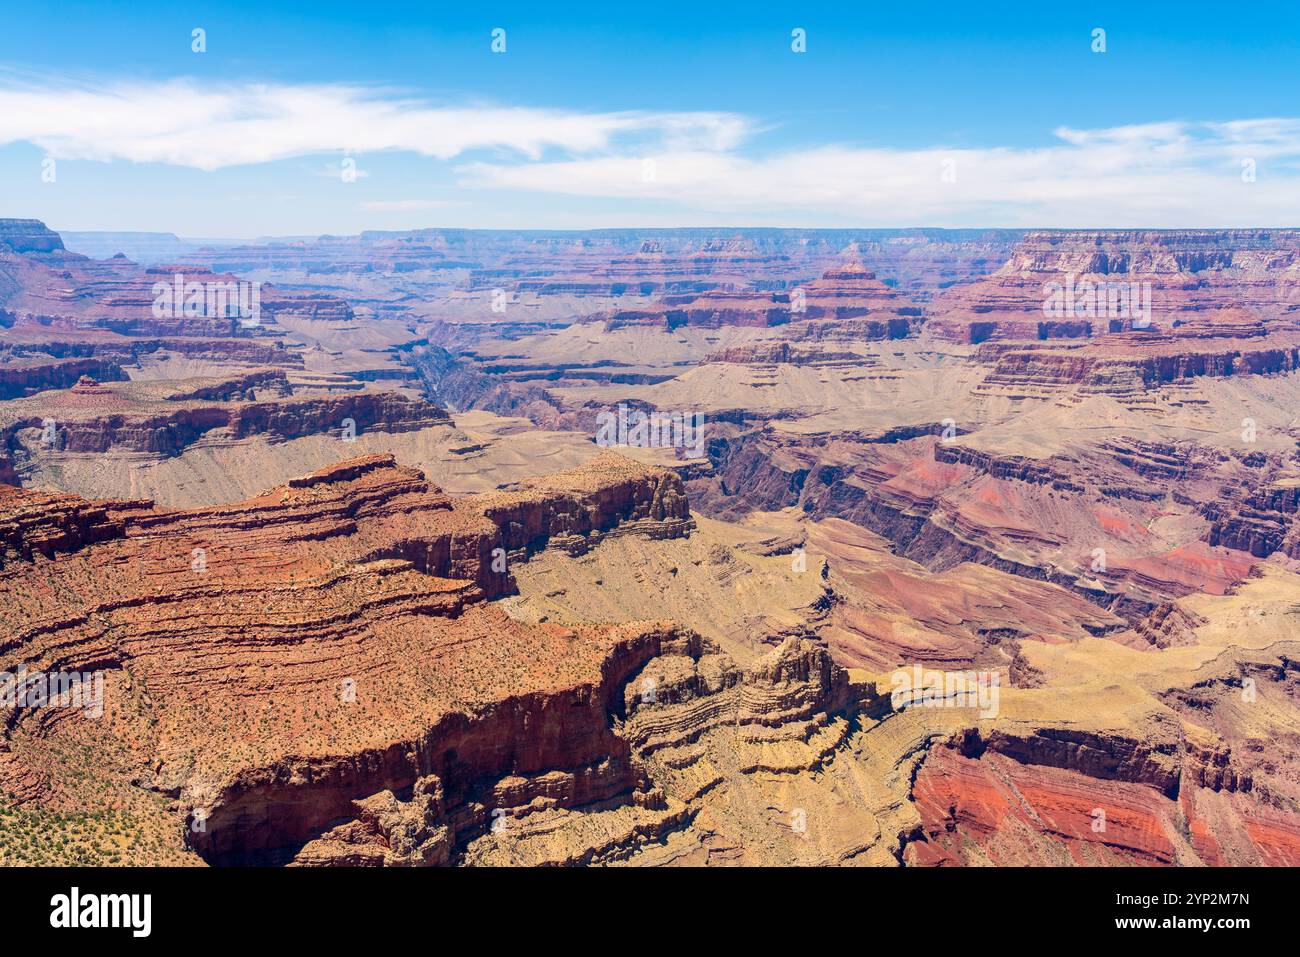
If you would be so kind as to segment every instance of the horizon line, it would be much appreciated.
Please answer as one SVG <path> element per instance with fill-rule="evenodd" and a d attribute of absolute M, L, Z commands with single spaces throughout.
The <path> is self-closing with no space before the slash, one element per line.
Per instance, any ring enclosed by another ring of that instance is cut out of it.
<path fill-rule="evenodd" d="M 273 242 L 298 242 L 328 239 L 358 238 L 368 235 L 398 235 L 423 232 L 478 233 L 590 234 L 613 233 L 668 234 L 694 232 L 770 233 L 787 232 L 829 233 L 988 232 L 1013 233 L 1214 233 L 1251 231 L 1268 232 L 1300 232 L 1300 224 L 1279 226 L 1257 225 L 1162 227 L 1148 226 L 864 226 L 744 226 L 740 225 L 678 226 L 574 226 L 552 227 L 522 226 L 443 226 L 437 225 L 384 229 L 366 229 L 355 232 L 290 233 L 281 235 L 229 236 L 195 236 L 164 229 L 96 229 L 56 227 L 39 218 L 19 217 L 0 217 L 0 222 L 26 220 L 39 223 L 56 234 L 143 236 L 162 236 L 193 243 L 259 244 Z"/>

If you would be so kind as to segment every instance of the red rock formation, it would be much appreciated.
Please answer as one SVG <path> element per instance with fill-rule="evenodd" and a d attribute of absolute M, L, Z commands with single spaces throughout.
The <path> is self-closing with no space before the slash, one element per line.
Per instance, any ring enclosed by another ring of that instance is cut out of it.
<path fill-rule="evenodd" d="M 70 390 L 44 392 L 8 403 L 0 412 L 0 449 L 7 451 L 12 460 L 44 452 L 105 453 L 112 451 L 176 455 L 205 434 L 222 429 L 232 440 L 262 435 L 276 441 L 320 433 L 343 434 L 350 427 L 352 436 L 364 430 L 407 431 L 450 422 L 446 413 L 432 404 L 390 392 L 367 391 L 336 395 L 294 395 L 282 371 L 264 370 L 220 379 L 103 384 L 84 378 Z M 45 430 L 53 422 L 52 437 Z"/>
<path fill-rule="evenodd" d="M 1163 384 L 1203 376 L 1219 377 L 1286 373 L 1300 368 L 1300 345 L 1293 336 L 1277 335 L 1258 340 L 1210 339 L 1200 342 L 1184 338 L 1128 335 L 1108 337 L 1103 344 L 1071 348 L 1001 348 L 985 354 L 995 359 L 993 369 L 981 385 L 981 391 L 1017 394 L 1048 394 L 1076 386 L 1081 393 L 1125 395 L 1157 388 Z"/>
<path fill-rule="evenodd" d="M 101 328 L 132 336 L 229 337 L 275 333 L 275 315 L 307 319 L 352 320 L 353 312 L 346 301 L 320 292 L 295 295 L 269 287 L 259 291 L 260 314 L 240 320 L 228 309 L 210 313 L 209 296 L 194 316 L 165 288 L 190 284 L 234 290 L 241 281 L 234 275 L 186 265 L 141 267 L 122 257 L 98 261 L 67 251 L 57 235 L 36 221 L 0 220 L 0 303 L 9 318 L 7 324 L 22 320 L 67 328 Z M 160 309 L 159 289 L 168 292 L 164 308 Z"/>
<path fill-rule="evenodd" d="M 303 367 L 303 354 L 286 347 L 283 341 L 228 338 L 136 338 L 101 329 L 68 328 L 63 325 L 23 321 L 0 331 L 0 343 L 15 357 L 35 362 L 64 358 L 91 357 L 101 360 L 103 364 L 134 365 L 143 358 L 173 355 L 231 365 Z M 112 374 L 95 376 L 103 381 L 114 379 Z"/>
<path fill-rule="evenodd" d="M 608 454 L 579 471 L 514 491 L 452 503 L 418 473 L 380 455 L 344 462 L 237 505 L 182 511 L 161 510 L 144 503 L 97 503 L 12 489 L 0 491 L 0 546 L 5 549 L 0 604 L 10 629 L 0 651 L 47 670 L 107 670 L 148 687 L 149 752 L 126 759 L 143 787 L 181 794 L 179 813 L 204 822 L 190 833 L 193 846 L 212 861 L 269 860 L 322 834 L 357 801 L 385 791 L 440 794 L 452 843 L 428 854 L 431 862 L 485 828 L 485 811 L 464 813 L 484 785 L 511 774 L 564 770 L 584 782 L 571 794 L 575 803 L 630 799 L 642 778 L 608 724 L 627 676 L 657 653 L 693 640 L 666 626 L 574 629 L 520 626 L 483 598 L 508 590 L 509 571 L 493 551 L 544 547 L 548 535 L 565 547 L 602 533 L 681 535 L 690 530 L 677 477 Z M 15 772 L 40 783 L 27 800 L 46 800 L 59 786 L 35 764 L 41 749 L 1 750 Z M 115 698 L 106 719 L 112 735 L 137 735 L 131 688 L 110 677 Z M 19 711 L 9 723 L 41 738 L 44 714 Z M 525 805 L 538 791 L 527 785 L 515 795 Z M 344 681 L 356 698 L 338 697 Z"/>
<path fill-rule="evenodd" d="M 118 365 L 103 359 L 89 358 L 63 358 L 57 359 L 20 358 L 0 363 L 0 401 L 29 395 L 49 389 L 66 389 L 85 375 L 101 381 L 124 381 L 127 377 Z"/>
<path fill-rule="evenodd" d="M 727 292 L 708 292 L 692 297 L 668 297 L 659 309 L 620 311 L 604 317 L 606 331 L 631 326 L 652 326 L 670 330 L 684 326 L 714 329 L 724 326 L 767 327 L 796 323 L 823 321 L 826 325 L 800 333 L 808 338 L 855 337 L 878 339 L 904 338 L 915 333 L 920 324 L 921 310 L 876 279 L 875 275 L 854 262 L 826 272 L 821 279 L 765 296 L 745 296 Z"/>
<path fill-rule="evenodd" d="M 1300 826 L 1287 810 L 1294 799 L 1294 782 L 1278 768 L 1291 760 L 1295 745 L 1287 736 L 1266 760 L 1257 757 L 1249 722 L 1243 722 L 1233 675 L 1221 675 L 1169 694 L 1172 704 L 1196 723 L 1181 728 L 1162 721 L 1154 738 L 1140 741 L 1120 735 L 1045 728 L 1026 734 L 966 731 L 930 751 L 914 781 L 912 796 L 922 821 L 920 832 L 907 846 L 904 859 L 911 864 L 1085 865 L 1142 864 L 1275 865 L 1300 859 Z M 1293 663 L 1285 658 L 1255 667 L 1262 696 L 1273 702 L 1294 695 Z"/>
<path fill-rule="evenodd" d="M 1224 501 L 1206 509 L 1213 522 L 1206 539 L 1212 545 L 1220 545 L 1244 551 L 1262 559 L 1278 551 L 1292 558 L 1300 557 L 1300 478 L 1292 474 L 1283 474 L 1250 490 L 1237 501 Z"/>
<path fill-rule="evenodd" d="M 974 760 L 946 747 L 932 750 L 916 780 L 913 795 L 924 825 L 921 839 L 907 844 L 906 863 L 924 865 L 1170 865 L 1177 861 L 1172 835 L 1176 831 L 1175 804 L 1153 787 L 1121 781 L 1097 781 L 1077 771 L 1023 764 L 995 754 Z"/>
<path fill-rule="evenodd" d="M 1134 319 L 1150 321 L 1150 328 L 1179 337 L 1259 335 L 1269 322 L 1294 317 L 1300 298 L 1294 267 L 1300 252 L 1300 233 L 1291 230 L 1065 231 L 1027 233 L 1006 263 L 993 274 L 967 286 L 956 287 L 936 298 L 930 330 L 937 337 L 965 342 L 1093 337 L 1135 329 Z M 1106 283 L 1150 298 L 1151 315 L 1136 316 L 1119 301 L 1112 303 Z M 1062 285 L 1079 288 L 1078 306 L 1058 315 L 1050 308 L 1053 293 Z M 1092 297 L 1099 287 L 1103 292 L 1099 299 Z"/>
<path fill-rule="evenodd" d="M 709 441 L 713 473 L 691 482 L 692 496 L 705 513 L 735 517 L 756 509 L 798 507 L 813 518 L 844 518 L 894 542 L 898 554 L 939 572 L 970 561 L 1015 575 L 1062 585 L 1136 623 L 1161 603 L 1196 590 L 1219 594 L 1248 576 L 1254 559 L 1238 550 L 1243 541 L 1219 530 L 1203 537 L 1204 519 L 1223 512 L 1224 483 L 1240 482 L 1253 489 L 1268 458 L 1249 454 L 1231 456 L 1201 447 L 1113 440 L 1058 456 L 1034 459 L 973 448 L 957 437 L 946 442 L 900 434 L 800 436 L 772 429 L 737 430 L 735 436 L 715 427 Z M 1147 526 L 1171 513 L 1186 516 L 1188 532 L 1172 546 L 1154 541 Z M 1273 522 L 1263 540 L 1276 549 L 1285 524 Z"/>

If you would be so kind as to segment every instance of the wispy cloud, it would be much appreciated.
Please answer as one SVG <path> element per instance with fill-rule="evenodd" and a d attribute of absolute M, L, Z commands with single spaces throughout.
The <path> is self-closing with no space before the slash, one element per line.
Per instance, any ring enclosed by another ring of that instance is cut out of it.
<path fill-rule="evenodd" d="M 23 141 L 35 144 L 57 159 L 124 160 L 173 164 L 209 170 L 337 151 L 369 152 L 403 150 L 446 160 L 476 149 L 502 149 L 536 160 L 552 147 L 574 155 L 609 149 L 618 138 L 649 139 L 672 148 L 728 149 L 749 132 L 745 119 L 726 113 L 587 112 L 501 106 L 437 106 L 386 91 L 343 85 L 202 85 L 192 80 L 71 87 L 56 83 L 10 82 L 0 85 L 0 144 Z"/>
<path fill-rule="evenodd" d="M 1054 132 L 1056 141 L 1040 148 L 928 149 L 864 149 L 826 145 L 753 158 L 740 150 L 663 152 L 634 156 L 573 157 L 543 162 L 471 162 L 457 166 L 463 187 L 504 188 L 633 201 L 640 199 L 667 201 L 734 222 L 851 222 L 868 225 L 1143 226 L 1294 225 L 1300 222 L 1300 119 L 1276 118 L 1214 123 L 1168 122 L 1088 130 L 1061 127 Z"/>
<path fill-rule="evenodd" d="M 697 223 L 837 225 L 1203 226 L 1300 224 L 1300 118 L 1278 117 L 1211 122 L 1167 121 L 1087 129 L 1059 126 L 1038 147 L 867 149 L 839 143 L 805 144 L 773 150 L 780 138 L 757 119 L 728 112 L 583 111 L 477 104 L 439 105 L 387 90 L 348 85 L 247 84 L 203 85 L 194 80 L 70 85 L 0 75 L 0 143 L 32 142 L 57 159 L 151 162 L 211 170 L 287 159 L 402 151 L 448 162 L 465 190 L 506 190 L 604 200 L 587 211 L 634 225 L 647 217 Z M 414 213 L 443 206 L 430 200 L 396 199 L 361 202 L 361 212 Z M 339 175 L 332 159 L 320 175 Z M 395 188 L 419 192 L 410 179 Z"/>

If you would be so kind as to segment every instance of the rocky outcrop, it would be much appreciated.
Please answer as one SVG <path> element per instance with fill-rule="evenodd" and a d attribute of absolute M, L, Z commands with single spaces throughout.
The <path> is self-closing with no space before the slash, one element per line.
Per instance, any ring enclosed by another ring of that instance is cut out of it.
<path fill-rule="evenodd" d="M 1252 489 L 1235 502 L 1225 501 L 1206 509 L 1207 514 L 1213 521 L 1205 539 L 1212 545 L 1219 545 L 1247 552 L 1259 558 L 1265 558 L 1277 552 L 1296 558 L 1300 557 L 1300 478 L 1291 474 L 1282 474 Z"/>
<path fill-rule="evenodd" d="M 1300 845 L 1300 830 L 1265 804 L 1240 795 L 1225 801 L 1215 795 L 1226 790 L 1245 791 L 1227 766 L 1227 753 L 1189 738 L 1154 761 L 1147 748 L 1113 737 L 1071 742 L 1064 750 L 1054 735 L 1045 749 L 1028 740 L 971 745 L 970 735 L 959 747 L 933 748 L 915 781 L 913 796 L 923 823 L 919 836 L 906 846 L 906 861 L 921 865 L 1246 865 L 1292 859 Z M 1241 835 L 1230 843 L 1217 841 L 1214 832 Z"/>
<path fill-rule="evenodd" d="M 1227 534 L 1226 525 L 1200 539 L 1206 520 L 1228 522 L 1224 488 L 1236 482 L 1253 489 L 1265 474 L 1268 457 L 1255 453 L 1226 454 L 1189 443 L 1170 444 L 1118 437 L 1071 454 L 1037 458 L 976 448 L 962 438 L 851 435 L 819 436 L 813 442 L 776 429 L 713 433 L 708 446 L 713 472 L 690 482 L 692 497 L 706 514 L 732 517 L 795 506 L 814 520 L 846 519 L 890 540 L 899 554 L 938 573 L 969 561 L 1027 579 L 1058 584 L 1136 624 L 1160 604 L 1199 588 L 1218 593 L 1246 577 L 1254 560 L 1236 551 L 1245 541 Z M 1175 546 L 1151 549 L 1146 525 L 1166 513 L 1171 493 L 1186 497 L 1174 506 L 1196 530 Z M 1239 516 L 1235 525 L 1276 549 L 1286 523 L 1249 521 Z"/>
<path fill-rule="evenodd" d="M 1171 865 L 1180 863 L 1177 804 L 1154 788 L 1139 783 L 1099 781 L 1081 772 L 1019 762 L 995 753 L 976 760 L 946 747 L 932 750 L 916 779 L 913 796 L 923 823 L 918 837 L 907 844 L 904 860 L 911 865 L 945 866 L 980 865 Z"/>
<path fill-rule="evenodd" d="M 22 322 L 4 331 L 3 343 L 17 360 L 48 363 L 51 359 L 93 358 L 101 362 L 105 374 L 85 373 L 103 381 L 117 381 L 110 370 L 113 365 L 135 365 L 146 359 L 174 356 L 231 365 L 254 366 L 303 367 L 303 353 L 286 348 L 282 340 L 260 340 L 240 338 L 134 338 L 100 330 L 78 330 L 58 325 Z"/>
<path fill-rule="evenodd" d="M 1064 491 L 1081 492 L 1082 488 L 1075 479 L 1070 476 L 1064 467 L 1056 467 L 1049 462 L 1011 455 L 997 455 L 956 444 L 941 444 L 934 446 L 934 458 L 936 462 L 959 464 L 999 479 L 1007 479 L 1045 485 Z"/>
<path fill-rule="evenodd" d="M 0 303 L 5 309 L 7 326 L 22 323 L 68 329 L 108 330 L 128 337 L 252 338 L 283 333 L 275 325 L 277 315 L 289 321 L 351 321 L 355 317 L 349 302 L 336 296 L 316 291 L 298 292 L 241 281 L 238 276 L 191 265 L 162 265 L 142 267 L 121 256 L 96 261 L 66 250 L 59 236 L 35 220 L 0 220 Z"/>
<path fill-rule="evenodd" d="M 104 359 L 91 358 L 44 359 L 13 359 L 0 364 L 0 401 L 26 396 L 45 390 L 69 388 L 84 376 L 101 381 L 125 381 L 127 377 L 119 365 Z"/>
<path fill-rule="evenodd" d="M 921 325 L 921 311 L 856 262 L 826 271 L 821 279 L 763 296 L 741 296 L 729 291 L 711 291 L 677 302 L 668 296 L 662 308 L 618 311 L 603 317 L 606 331 L 635 326 L 649 326 L 669 331 L 683 327 L 716 329 L 727 326 L 764 328 L 821 321 L 822 326 L 796 334 L 812 338 L 898 339 L 914 335 Z"/>
<path fill-rule="evenodd" d="M 1113 780 L 1150 786 L 1168 797 L 1176 796 L 1179 782 L 1179 749 L 1176 742 L 1139 741 L 1118 736 L 1043 727 L 1030 736 L 994 730 L 985 736 L 975 730 L 963 736 L 960 747 L 964 756 L 977 758 L 989 751 L 1009 757 L 1022 764 L 1061 768 L 1102 780 Z"/>
<path fill-rule="evenodd" d="M 173 512 L 143 503 L 97 503 L 12 489 L 0 491 L 5 574 L 0 599 L 14 628 L 0 648 L 35 669 L 103 670 L 123 676 L 107 718 L 112 734 L 134 735 L 139 719 L 158 730 L 127 776 L 149 791 L 178 795 L 193 847 L 213 862 L 282 861 L 356 813 L 356 834 L 405 834 L 389 863 L 438 863 L 494 822 L 487 810 L 473 806 L 503 779 L 541 777 L 506 789 L 523 804 L 557 792 L 556 774 L 572 776 L 561 790 L 574 803 L 632 801 L 643 780 L 608 719 L 620 710 L 625 678 L 660 652 L 699 642 L 666 624 L 583 629 L 519 625 L 484 599 L 510 590 L 507 564 L 534 550 L 612 534 L 681 535 L 691 527 L 677 477 L 609 454 L 581 469 L 508 492 L 453 502 L 413 471 L 379 455 L 343 462 L 236 505 Z M 18 711 L 10 723 L 40 737 L 44 713 Z"/>
<path fill-rule="evenodd" d="M 174 823 L 185 821 L 188 846 L 210 862 L 409 866 L 454 863 L 589 863 L 625 859 L 646 846 L 715 840 L 688 829 L 726 776 L 825 774 L 847 757 L 853 715 L 883 707 L 870 687 L 853 683 L 820 646 L 793 639 L 753 666 L 741 667 L 692 632 L 662 621 L 610 627 L 525 626 L 507 617 L 474 580 L 506 576 L 494 548 L 518 555 L 610 534 L 684 534 L 690 525 L 676 477 L 607 454 L 584 468 L 507 492 L 452 502 L 412 471 L 379 456 L 343 462 L 237 505 L 176 512 L 138 503 L 86 504 L 15 490 L 3 494 L 12 555 L 0 596 L 26 620 L 3 648 L 37 667 L 104 668 L 115 674 L 102 729 L 112 736 L 140 735 L 137 753 L 100 769 L 107 789 L 130 787 L 172 796 Z M 41 713 L 14 716 L 29 742 L 21 754 L 4 752 L 15 777 L 35 781 L 23 800 L 38 805 L 58 783 L 43 775 Z M 71 524 L 77 507 L 86 513 L 78 539 L 52 544 L 28 514 Z M 855 849 L 799 848 L 800 853 L 861 854 L 870 841 Z"/>
<path fill-rule="evenodd" d="M 672 631 L 651 627 L 615 635 L 603 667 L 588 680 L 558 689 L 499 697 L 441 715 L 415 739 L 340 759 L 296 763 L 243 777 L 218 795 L 194 844 L 214 864 L 275 860 L 275 849 L 303 856 L 302 863 L 319 863 L 323 845 L 357 843 L 348 832 L 329 826 L 358 806 L 360 825 L 369 817 L 365 802 L 383 801 L 401 817 L 416 815 L 423 832 L 411 835 L 416 861 L 409 850 L 401 863 L 443 863 L 505 815 L 527 813 L 538 798 L 548 807 L 570 807 L 610 801 L 630 803 L 642 779 L 608 723 L 613 697 L 632 669 L 680 639 Z M 488 806 L 483 799 L 508 796 L 508 806 Z M 390 803 L 382 792 L 411 797 Z M 436 801 L 421 800 L 432 792 Z M 562 707 L 563 717 L 551 718 Z"/>
<path fill-rule="evenodd" d="M 575 470 L 542 479 L 524 481 L 516 489 L 471 497 L 461 506 L 472 514 L 481 515 L 501 530 L 503 544 L 510 556 L 521 558 L 542 547 L 559 547 L 575 555 L 582 554 L 606 535 L 634 533 L 654 538 L 669 538 L 687 535 L 693 525 L 681 479 L 673 472 L 646 469 L 613 452 L 605 452 Z"/>
<path fill-rule="evenodd" d="M 0 447 L 17 463 L 36 455 L 71 454 L 142 453 L 175 456 L 200 439 L 218 434 L 231 442 L 258 436 L 276 442 L 324 432 L 346 439 L 368 430 L 399 432 L 446 424 L 451 420 L 441 408 L 394 392 L 366 391 L 335 395 L 295 395 L 281 371 L 263 370 L 224 378 L 153 383 L 103 384 L 85 376 L 70 389 L 42 393 L 8 404 L 0 430 Z"/>
<path fill-rule="evenodd" d="M 939 338 L 975 344 L 987 341 L 1093 338 L 1115 333 L 1151 332 L 1183 338 L 1243 337 L 1265 334 L 1271 322 L 1294 316 L 1300 231 L 1283 230 L 1049 231 L 1027 233 L 1000 269 L 975 282 L 936 296 L 930 330 Z"/>
<path fill-rule="evenodd" d="M 64 245 L 59 235 L 37 220 L 11 219 L 0 219 L 0 245 L 6 246 L 15 253 L 48 253 L 64 251 Z"/>
<path fill-rule="evenodd" d="M 118 514 L 124 503 L 90 502 L 76 496 L 25 492 L 9 486 L 0 485 L 0 568 L 12 567 L 16 562 L 33 562 L 38 556 L 54 560 L 58 555 L 76 552 L 91 545 L 120 537 L 125 534 L 124 520 Z"/>
<path fill-rule="evenodd" d="M 1195 643 L 1195 629 L 1206 623 L 1206 619 L 1192 613 L 1172 602 L 1167 602 L 1157 607 L 1145 618 L 1135 625 L 1135 631 L 1153 647 L 1160 648 L 1189 645 Z"/>
<path fill-rule="evenodd" d="M 743 667 L 696 636 L 687 634 L 667 643 L 622 683 L 620 702 L 614 708 L 616 737 L 624 743 L 641 781 L 629 808 L 583 817 L 556 811 L 570 785 L 554 780 L 546 797 L 502 813 L 509 826 L 493 829 L 466 848 L 466 863 L 567 864 L 613 863 L 662 853 L 663 863 L 799 861 L 838 863 L 860 859 L 877 848 L 871 815 L 862 807 L 839 805 L 843 828 L 822 827 L 820 840 L 805 835 L 805 819 L 817 816 L 825 823 L 833 816 L 834 799 L 810 786 L 810 776 L 843 784 L 849 771 L 856 717 L 882 713 L 889 706 L 875 695 L 874 685 L 854 683 L 816 644 L 791 638 L 751 667 Z M 771 814 L 791 785 L 802 790 L 807 807 L 793 807 L 788 820 Z M 768 834 L 771 844 L 739 845 L 758 829 Z M 528 779 L 515 777 L 512 791 Z M 787 844 L 793 826 L 795 843 Z"/>
<path fill-rule="evenodd" d="M 1202 376 L 1217 377 L 1282 374 L 1300 369 L 1300 346 L 1276 337 L 1265 340 L 1220 340 L 1194 344 L 1152 337 L 1126 341 L 1114 336 L 1103 346 L 1068 349 L 997 349 L 993 370 L 983 381 L 980 391 L 1019 394 L 1051 394 L 1074 388 L 1084 394 L 1128 395 L 1158 388 L 1165 384 Z"/>

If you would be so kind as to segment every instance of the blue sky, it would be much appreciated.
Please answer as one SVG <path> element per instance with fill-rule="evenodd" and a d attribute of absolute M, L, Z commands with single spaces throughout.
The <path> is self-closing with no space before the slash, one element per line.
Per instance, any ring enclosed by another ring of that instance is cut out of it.
<path fill-rule="evenodd" d="M 989 3 L 703 5 L 659 2 L 590 5 L 354 3 L 257 4 L 46 3 L 13 6 L 0 33 L 0 215 L 40 217 L 59 229 L 161 229 L 189 236 L 249 237 L 436 226 L 540 227 L 718 225 L 861 226 L 1201 226 L 1300 225 L 1300 4 L 1045 3 L 1038 6 Z M 791 29 L 806 30 L 806 53 L 792 52 Z M 505 29 L 506 52 L 491 52 L 491 30 Z M 206 30 L 206 53 L 191 51 L 193 28 Z M 1105 29 L 1105 53 L 1092 51 L 1094 28 Z"/>

